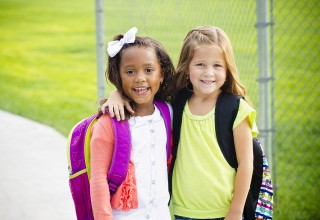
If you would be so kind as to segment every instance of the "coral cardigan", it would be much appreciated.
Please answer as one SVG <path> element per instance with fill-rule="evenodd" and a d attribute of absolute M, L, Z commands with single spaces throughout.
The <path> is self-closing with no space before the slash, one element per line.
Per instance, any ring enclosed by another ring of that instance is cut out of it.
<path fill-rule="evenodd" d="M 128 174 L 127 175 L 123 183 L 119 187 L 116 192 L 112 197 L 110 202 L 110 196 L 109 187 L 106 180 L 108 171 L 111 165 L 114 146 L 114 131 L 110 116 L 106 114 L 99 118 L 93 127 L 92 132 L 90 155 L 91 169 L 90 190 L 94 216 L 95 219 L 112 219 L 112 207 L 123 210 L 127 210 L 138 207 L 136 188 L 134 166 L 130 160 Z"/>

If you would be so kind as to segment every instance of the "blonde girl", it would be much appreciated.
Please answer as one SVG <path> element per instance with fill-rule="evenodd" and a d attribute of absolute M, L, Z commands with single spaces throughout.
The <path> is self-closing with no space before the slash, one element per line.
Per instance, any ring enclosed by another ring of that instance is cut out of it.
<path fill-rule="evenodd" d="M 246 96 L 246 90 L 239 80 L 232 47 L 229 39 L 225 32 L 218 27 L 208 26 L 201 26 L 190 31 L 184 40 L 177 68 L 176 87 L 180 91 L 177 97 L 182 93 L 188 93 L 189 97 L 184 106 L 179 142 L 174 144 L 173 150 L 174 160 L 171 168 L 172 178 L 172 202 L 174 215 L 176 220 L 189 219 L 242 219 L 244 206 L 249 190 L 253 168 L 253 154 L 252 137 L 257 135 L 257 129 L 255 123 L 255 112 Z M 245 97 L 240 103 L 239 110 L 233 126 L 234 140 L 238 165 L 237 171 L 227 163 L 219 147 L 215 133 L 215 107 L 218 96 L 223 91 Z M 175 113 L 175 105 L 180 102 L 173 102 L 174 118 L 178 117 Z"/>

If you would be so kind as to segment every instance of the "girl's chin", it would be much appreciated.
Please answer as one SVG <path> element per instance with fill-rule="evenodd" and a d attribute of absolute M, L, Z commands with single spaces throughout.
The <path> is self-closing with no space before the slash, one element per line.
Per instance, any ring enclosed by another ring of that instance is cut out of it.
<path fill-rule="evenodd" d="M 212 93 L 216 92 L 219 88 L 218 88 L 215 86 L 203 86 L 199 88 L 198 91 L 202 93 Z"/>
<path fill-rule="evenodd" d="M 138 96 L 140 97 L 134 96 L 136 97 L 131 97 L 131 99 L 135 104 L 140 105 L 144 105 L 149 104 L 153 102 L 153 98 L 152 98 L 148 96 Z"/>

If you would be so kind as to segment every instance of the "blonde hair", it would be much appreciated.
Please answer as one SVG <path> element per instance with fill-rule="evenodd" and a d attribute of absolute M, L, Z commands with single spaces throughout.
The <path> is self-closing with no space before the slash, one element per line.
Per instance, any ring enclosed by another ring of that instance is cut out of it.
<path fill-rule="evenodd" d="M 219 46 L 222 50 L 223 54 L 226 64 L 227 69 L 226 76 L 226 81 L 221 88 L 222 91 L 228 92 L 234 94 L 243 96 L 248 103 L 252 105 L 246 96 L 246 89 L 244 85 L 240 82 L 236 66 L 235 61 L 233 50 L 230 40 L 226 33 L 221 29 L 217 27 L 211 26 L 201 26 L 195 28 L 188 32 L 184 40 L 179 59 L 176 71 L 176 88 L 178 91 L 186 87 L 192 88 L 192 83 L 188 80 L 187 75 L 189 71 L 189 65 L 193 57 L 195 48 L 200 45 L 215 45 Z"/>

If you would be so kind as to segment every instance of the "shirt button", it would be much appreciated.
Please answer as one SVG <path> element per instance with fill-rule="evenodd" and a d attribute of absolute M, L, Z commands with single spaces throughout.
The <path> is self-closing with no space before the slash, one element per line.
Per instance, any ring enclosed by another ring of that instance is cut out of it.
<path fill-rule="evenodd" d="M 155 184 L 155 180 L 152 180 L 152 184 Z"/>
<path fill-rule="evenodd" d="M 154 133 L 154 129 L 150 129 L 150 132 L 153 133 Z"/>
<path fill-rule="evenodd" d="M 150 216 L 148 215 L 147 214 L 146 219 L 150 219 Z"/>
<path fill-rule="evenodd" d="M 155 164 L 155 161 L 152 161 L 152 166 L 156 165 Z"/>

